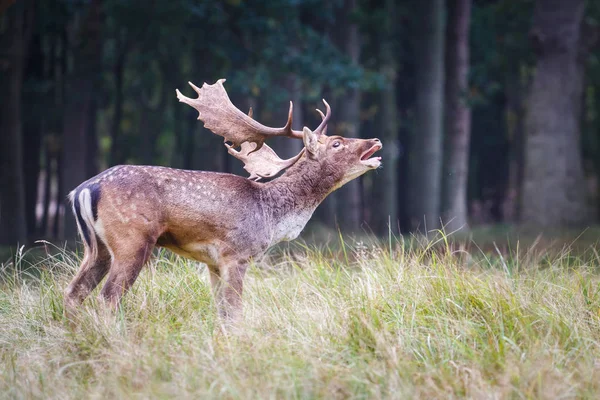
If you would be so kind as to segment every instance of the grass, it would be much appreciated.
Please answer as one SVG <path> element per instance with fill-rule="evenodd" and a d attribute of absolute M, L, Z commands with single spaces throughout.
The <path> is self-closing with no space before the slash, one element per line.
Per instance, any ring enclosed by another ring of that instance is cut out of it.
<path fill-rule="evenodd" d="M 96 292 L 83 306 L 75 326 L 63 318 L 62 291 L 78 266 L 79 255 L 66 251 L 57 252 L 31 267 L 16 256 L 16 265 L 4 265 L 0 293 L 0 397 L 9 398 L 398 398 L 600 398 L 600 253 L 593 244 L 581 255 L 567 247 L 557 253 L 538 248 L 521 249 L 516 243 L 509 254 L 479 251 L 475 246 L 458 246 L 441 238 L 437 241 L 414 240 L 410 246 L 398 239 L 380 245 L 347 240 L 337 249 L 296 244 L 273 254 L 249 270 L 244 293 L 245 315 L 239 335 L 219 335 L 207 275 L 202 265 L 161 252 L 143 272 L 118 313 L 110 315 L 95 300 Z"/>

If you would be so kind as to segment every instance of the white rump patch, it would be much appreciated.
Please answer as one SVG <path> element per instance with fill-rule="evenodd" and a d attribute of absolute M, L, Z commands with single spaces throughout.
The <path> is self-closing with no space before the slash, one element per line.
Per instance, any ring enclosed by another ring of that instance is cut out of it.
<path fill-rule="evenodd" d="M 79 195 L 80 214 L 88 227 L 88 229 L 93 229 L 94 223 L 93 218 L 91 194 L 90 190 L 86 188 L 81 191 Z"/>
<path fill-rule="evenodd" d="M 92 201 L 90 189 L 86 188 L 80 191 L 77 201 L 79 201 L 80 211 L 80 215 L 82 219 L 86 226 L 90 239 L 90 245 L 92 253 L 92 258 L 95 259 L 97 255 L 97 242 L 96 233 L 94 227 L 94 221 L 92 207 Z"/>

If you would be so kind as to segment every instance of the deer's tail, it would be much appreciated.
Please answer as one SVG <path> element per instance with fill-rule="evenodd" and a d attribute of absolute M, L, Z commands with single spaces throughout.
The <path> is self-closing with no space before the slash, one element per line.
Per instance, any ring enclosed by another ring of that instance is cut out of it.
<path fill-rule="evenodd" d="M 97 199 L 93 195 L 94 188 L 80 186 L 68 194 L 72 205 L 72 209 L 76 219 L 79 233 L 84 242 L 87 253 L 94 259 L 96 258 L 98 251 L 98 237 L 95 230 L 96 211 L 95 213 Z"/>

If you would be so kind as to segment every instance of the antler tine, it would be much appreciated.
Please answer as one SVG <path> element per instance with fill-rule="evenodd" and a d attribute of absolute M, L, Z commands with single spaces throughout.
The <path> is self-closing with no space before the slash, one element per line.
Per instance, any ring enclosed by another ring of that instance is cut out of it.
<path fill-rule="evenodd" d="M 291 100 L 288 115 L 288 120 L 285 126 L 288 130 L 288 136 L 293 138 L 302 139 L 303 135 L 302 131 L 293 130 L 291 127 L 292 127 L 293 114 L 293 103 Z"/>
<path fill-rule="evenodd" d="M 316 110 L 320 115 L 323 121 L 325 119 L 325 115 L 324 114 L 320 109 L 316 109 Z M 323 128 L 322 135 L 326 135 L 327 131 L 327 126 L 326 126 Z"/>
<path fill-rule="evenodd" d="M 321 100 L 324 102 L 326 109 L 326 113 L 325 117 L 321 111 L 317 109 L 318 113 L 319 112 L 322 117 L 322 121 L 318 127 L 313 132 L 319 135 L 323 135 L 326 134 L 327 126 L 327 124 L 331 116 L 331 110 L 330 106 L 325 99 Z"/>
<path fill-rule="evenodd" d="M 200 94 L 201 93 L 201 89 L 195 85 L 190 81 L 188 81 L 188 83 L 196 92 L 196 93 Z M 223 79 L 219 80 L 222 81 L 226 81 Z"/>

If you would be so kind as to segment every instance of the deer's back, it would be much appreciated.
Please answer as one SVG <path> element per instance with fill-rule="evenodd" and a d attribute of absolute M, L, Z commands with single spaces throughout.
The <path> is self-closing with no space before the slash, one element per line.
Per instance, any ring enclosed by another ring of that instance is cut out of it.
<path fill-rule="evenodd" d="M 221 173 L 184 170 L 152 166 L 132 166 L 126 165 L 111 168 L 81 184 L 73 193 L 75 200 L 84 189 L 90 190 L 96 230 L 102 240 L 111 247 L 111 242 L 122 241 L 127 235 L 146 236 L 148 240 L 185 256 L 209 263 L 217 262 L 219 257 L 237 252 L 257 253 L 266 248 L 265 233 L 263 227 L 264 217 L 260 203 L 257 184 L 239 176 Z"/>

